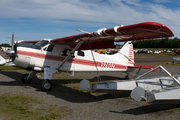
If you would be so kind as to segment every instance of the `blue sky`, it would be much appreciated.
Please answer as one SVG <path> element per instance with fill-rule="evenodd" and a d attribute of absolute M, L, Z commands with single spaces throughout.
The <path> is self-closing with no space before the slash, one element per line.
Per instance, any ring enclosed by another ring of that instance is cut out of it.
<path fill-rule="evenodd" d="M 165 25 L 171 29 L 176 37 L 180 38 L 180 29 L 179 31 L 180 23 L 180 1 L 176 0 L 113 0 L 73 0 L 69 1 L 65 0 L 0 0 L 0 44 L 5 43 L 11 43 L 12 32 L 16 33 L 15 34 L 15 40 L 39 40 L 44 38 L 48 38 L 52 39 L 78 34 L 80 33 L 74 29 L 80 29 L 91 32 L 97 30 L 101 28 L 112 28 L 117 25 L 129 25 L 138 23 L 143 22 L 156 22 L 161 23 Z"/>

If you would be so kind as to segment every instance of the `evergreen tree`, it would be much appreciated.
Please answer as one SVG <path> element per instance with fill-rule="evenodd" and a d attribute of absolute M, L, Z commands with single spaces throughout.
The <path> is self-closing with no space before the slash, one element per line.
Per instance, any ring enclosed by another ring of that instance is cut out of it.
<path fill-rule="evenodd" d="M 174 39 L 165 38 L 159 39 L 142 40 L 135 41 L 133 44 L 134 48 L 180 48 L 180 38 L 179 40 L 176 36 Z"/>

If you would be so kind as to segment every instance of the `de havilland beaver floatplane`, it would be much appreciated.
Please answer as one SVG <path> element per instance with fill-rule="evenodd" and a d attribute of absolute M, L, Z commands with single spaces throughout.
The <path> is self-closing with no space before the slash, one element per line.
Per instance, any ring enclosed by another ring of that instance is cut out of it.
<path fill-rule="evenodd" d="M 128 73 L 131 69 L 136 68 L 140 66 L 134 64 L 134 58 L 133 47 L 131 42 L 127 42 L 125 41 L 131 41 L 148 39 L 157 38 L 169 37 L 174 36 L 172 32 L 169 28 L 162 24 L 154 22 L 143 22 L 145 23 L 140 23 L 126 26 L 120 25 L 110 29 L 103 28 L 98 30 L 94 32 L 86 32 L 81 34 L 65 37 L 53 39 L 46 39 L 35 41 L 22 41 L 14 45 L 14 52 L 10 51 L 11 52 L 5 51 L 10 54 L 11 54 L 14 64 L 23 68 L 30 68 L 31 72 L 22 76 L 22 82 L 26 84 L 31 82 L 34 76 L 40 71 L 44 71 L 44 79 L 41 83 L 41 90 L 45 91 L 49 91 L 52 89 L 53 85 L 51 81 L 52 74 L 59 71 L 66 71 L 70 72 L 79 71 L 115 71 L 124 72 Z M 101 54 L 91 51 L 94 49 L 98 49 L 115 48 L 114 42 L 126 42 L 126 43 L 119 52 L 113 55 Z M 147 66 L 141 66 L 144 68 L 151 68 L 153 67 Z"/>

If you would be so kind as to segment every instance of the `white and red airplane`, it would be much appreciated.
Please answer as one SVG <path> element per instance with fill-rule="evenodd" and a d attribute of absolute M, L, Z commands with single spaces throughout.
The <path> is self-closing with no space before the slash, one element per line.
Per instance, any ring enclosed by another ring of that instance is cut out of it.
<path fill-rule="evenodd" d="M 59 71 L 67 71 L 71 72 L 76 71 L 113 71 L 128 72 L 132 70 L 129 68 L 135 68 L 140 66 L 134 64 L 134 56 L 132 43 L 127 42 L 119 52 L 113 55 L 99 54 L 92 51 L 94 49 L 115 48 L 114 42 L 123 42 L 128 41 L 141 40 L 155 38 L 169 37 L 173 36 L 172 31 L 167 27 L 159 23 L 151 22 L 146 22 L 137 24 L 125 26 L 120 25 L 113 28 L 109 29 L 104 28 L 94 32 L 87 33 L 55 39 L 45 39 L 38 41 L 22 41 L 19 43 L 15 44 L 14 49 L 14 64 L 21 67 L 26 68 L 30 68 L 33 70 L 28 74 L 23 75 L 22 80 L 23 83 L 31 83 L 32 78 L 36 75 L 38 71 L 44 71 L 44 81 L 41 82 L 41 89 L 44 91 L 50 91 L 53 86 L 51 80 L 52 74 Z M 144 66 L 144 68 L 151 68 L 148 66 Z M 35 44 L 28 44 L 33 43 Z"/>

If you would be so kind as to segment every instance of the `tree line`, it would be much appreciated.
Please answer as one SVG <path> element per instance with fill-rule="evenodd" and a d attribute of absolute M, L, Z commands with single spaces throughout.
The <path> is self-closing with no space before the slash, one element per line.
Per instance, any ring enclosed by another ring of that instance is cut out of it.
<path fill-rule="evenodd" d="M 176 36 L 174 39 L 165 38 L 159 39 L 154 39 L 144 40 L 140 40 L 133 42 L 133 47 L 136 48 L 180 48 L 180 38 L 179 40 Z"/>
<path fill-rule="evenodd" d="M 3 47 L 11 47 L 9 44 L 5 43 L 6 44 L 2 44 L 1 43 L 0 48 Z"/>

